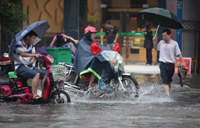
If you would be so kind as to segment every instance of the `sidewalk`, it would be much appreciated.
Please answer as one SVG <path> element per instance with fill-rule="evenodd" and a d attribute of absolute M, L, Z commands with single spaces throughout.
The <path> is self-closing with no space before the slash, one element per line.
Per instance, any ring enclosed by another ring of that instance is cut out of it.
<path fill-rule="evenodd" d="M 125 64 L 125 66 L 124 67 L 126 72 L 140 74 L 159 74 L 160 73 L 159 64 L 155 65 L 148 66 L 144 64 Z"/>

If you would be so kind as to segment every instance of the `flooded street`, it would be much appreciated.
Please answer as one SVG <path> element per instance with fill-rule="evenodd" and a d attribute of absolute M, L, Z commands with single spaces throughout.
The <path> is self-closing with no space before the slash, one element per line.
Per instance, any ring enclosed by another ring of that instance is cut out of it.
<path fill-rule="evenodd" d="M 140 86 L 140 97 L 138 98 L 131 97 L 130 99 L 125 99 L 121 98 L 117 99 L 89 99 L 86 97 L 77 97 L 76 95 L 69 93 L 72 99 L 72 103 L 68 104 L 59 104 L 31 105 L 15 103 L 0 103 L 0 128 L 46 128 L 115 128 L 144 127 L 155 128 L 200 128 L 200 88 L 200 84 L 199 75 L 188 78 L 183 89 L 178 83 L 178 78 L 174 76 L 174 82 L 172 85 L 171 94 L 171 98 L 164 96 L 164 90 L 161 84 L 161 80 L 159 75 L 145 75 L 137 74 L 133 75 L 137 80 Z"/>

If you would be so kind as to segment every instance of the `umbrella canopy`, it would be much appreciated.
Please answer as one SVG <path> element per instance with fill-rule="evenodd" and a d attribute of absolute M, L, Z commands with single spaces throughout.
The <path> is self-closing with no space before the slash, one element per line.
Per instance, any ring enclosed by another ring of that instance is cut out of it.
<path fill-rule="evenodd" d="M 177 16 L 168 10 L 161 8 L 154 7 L 156 8 L 151 8 L 143 10 L 144 11 L 139 12 L 139 18 L 141 18 L 145 20 L 147 20 L 154 23 L 155 24 L 165 27 L 170 28 L 176 29 L 180 29 L 183 28 L 183 27 Z"/>
<path fill-rule="evenodd" d="M 35 42 L 34 43 L 35 46 L 43 37 L 47 30 L 50 26 L 47 21 L 37 21 L 39 22 L 35 22 L 30 25 L 23 28 L 20 32 L 16 34 L 14 39 L 11 44 L 9 48 L 9 56 L 12 60 L 13 58 L 13 54 L 16 43 L 18 42 L 27 34 L 32 30 L 33 31 L 38 35 Z"/>

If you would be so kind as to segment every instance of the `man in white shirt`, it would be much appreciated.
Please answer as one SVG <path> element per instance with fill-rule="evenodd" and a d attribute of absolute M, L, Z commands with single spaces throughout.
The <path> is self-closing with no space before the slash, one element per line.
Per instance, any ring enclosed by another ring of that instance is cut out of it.
<path fill-rule="evenodd" d="M 42 85 L 41 83 L 42 87 L 47 73 L 43 71 L 38 69 L 38 68 L 32 66 L 32 63 L 33 65 L 35 58 L 33 57 L 38 57 L 42 56 L 39 54 L 35 54 L 35 47 L 33 43 L 35 42 L 37 35 L 35 32 L 31 31 L 26 35 L 25 35 L 23 39 L 16 43 L 14 50 L 13 56 L 14 58 L 15 69 L 18 76 L 19 75 L 26 78 L 30 78 L 33 79 L 32 82 L 33 98 L 36 99 L 40 98 L 40 97 L 37 93 L 38 82 L 40 78 L 42 81 Z"/>
<path fill-rule="evenodd" d="M 159 54 L 160 68 L 160 72 L 165 91 L 167 96 L 170 96 L 169 91 L 171 87 L 172 78 L 174 73 L 174 64 L 176 61 L 177 56 L 181 59 L 182 65 L 185 65 L 185 61 L 184 63 L 183 58 L 177 42 L 176 41 L 171 39 L 171 31 L 169 29 L 165 29 L 164 31 L 163 29 L 162 36 L 163 40 L 160 41 L 157 46 L 157 50 L 161 53 Z M 156 38 L 154 36 L 153 40 L 155 43 Z"/>

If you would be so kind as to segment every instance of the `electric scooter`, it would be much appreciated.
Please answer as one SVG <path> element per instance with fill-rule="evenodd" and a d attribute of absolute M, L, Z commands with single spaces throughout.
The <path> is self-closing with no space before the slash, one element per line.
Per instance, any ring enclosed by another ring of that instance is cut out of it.
<path fill-rule="evenodd" d="M 52 56 L 48 55 L 42 57 L 45 63 L 48 73 L 46 79 L 44 83 L 44 87 L 42 90 L 42 97 L 38 99 L 33 99 L 32 89 L 29 85 L 28 87 L 27 79 L 16 75 L 15 72 L 9 72 L 9 80 L 8 82 L 0 83 L 0 101 L 9 102 L 29 103 L 32 104 L 43 104 L 52 102 L 55 103 L 60 103 L 71 102 L 71 99 L 68 93 L 61 88 L 63 87 L 58 87 L 55 81 L 54 81 L 52 73 L 50 67 L 51 69 L 51 65 L 53 62 L 54 61 Z"/>

